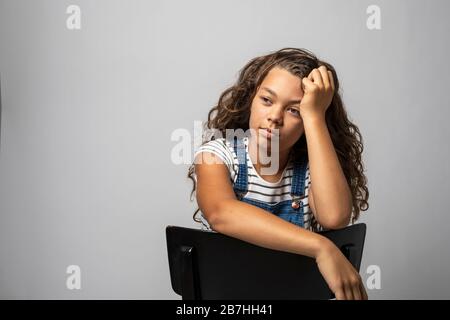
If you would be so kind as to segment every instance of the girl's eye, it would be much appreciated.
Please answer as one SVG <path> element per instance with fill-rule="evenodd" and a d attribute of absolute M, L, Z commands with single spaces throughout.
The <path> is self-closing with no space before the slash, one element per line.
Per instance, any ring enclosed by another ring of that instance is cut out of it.
<path fill-rule="evenodd" d="M 269 99 L 265 97 L 261 97 L 261 100 L 263 100 L 263 102 L 267 104 L 272 102 L 269 100 L 271 99 Z"/>
<path fill-rule="evenodd" d="M 298 110 L 294 108 L 288 108 L 293 111 L 294 111 L 294 114 L 299 115 L 300 115 L 300 114 L 299 110 Z"/>

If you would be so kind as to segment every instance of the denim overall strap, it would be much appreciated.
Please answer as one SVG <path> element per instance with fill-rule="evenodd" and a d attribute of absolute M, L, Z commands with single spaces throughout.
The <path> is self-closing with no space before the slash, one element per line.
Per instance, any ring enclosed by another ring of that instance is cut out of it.
<path fill-rule="evenodd" d="M 299 159 L 295 161 L 294 166 L 292 181 L 291 190 L 291 195 L 293 199 L 293 202 L 298 204 L 298 205 L 302 206 L 304 204 L 299 200 L 305 198 L 305 178 L 307 162 L 307 158 L 306 155 L 302 155 Z M 295 204 L 293 205 L 295 208 Z"/>
<path fill-rule="evenodd" d="M 237 155 L 239 169 L 238 170 L 238 175 L 235 183 L 233 188 L 239 199 L 242 199 L 245 194 L 247 193 L 248 189 L 247 161 L 246 152 L 246 148 L 244 143 L 242 139 L 238 139 L 237 137 L 234 137 L 234 143 L 233 141 L 234 150 Z"/>

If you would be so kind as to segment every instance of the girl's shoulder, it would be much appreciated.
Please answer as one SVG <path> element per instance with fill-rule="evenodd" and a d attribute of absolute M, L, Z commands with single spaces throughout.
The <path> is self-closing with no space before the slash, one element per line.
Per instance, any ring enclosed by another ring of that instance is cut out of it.
<path fill-rule="evenodd" d="M 220 159 L 227 167 L 230 173 L 230 177 L 233 181 L 237 170 L 237 156 L 234 151 L 234 147 L 230 141 L 224 138 L 216 138 L 218 139 L 211 140 L 201 145 L 197 150 L 194 155 L 194 159 L 199 153 L 203 152 L 207 152 L 212 153 Z"/>
<path fill-rule="evenodd" d="M 194 157 L 198 154 L 202 152 L 208 152 L 217 153 L 217 154 L 222 160 L 226 160 L 223 162 L 228 162 L 228 160 L 232 160 L 234 156 L 234 152 L 233 148 L 232 143 L 224 138 L 219 138 L 217 139 L 211 140 L 202 144 L 203 145 L 199 146 L 194 155 Z"/>

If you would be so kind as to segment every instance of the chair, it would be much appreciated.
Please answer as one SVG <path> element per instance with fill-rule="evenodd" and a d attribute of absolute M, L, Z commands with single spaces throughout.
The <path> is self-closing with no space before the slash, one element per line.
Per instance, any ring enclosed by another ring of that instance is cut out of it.
<path fill-rule="evenodd" d="M 254 299 L 265 300 L 269 299 L 273 300 L 284 299 L 290 300 L 305 299 L 333 299 L 334 295 L 327 285 L 319 271 L 315 260 L 309 257 L 286 252 L 268 249 L 215 232 L 175 226 L 166 226 L 166 237 L 172 289 L 185 300 L 248 300 Z M 337 230 L 324 231 L 320 233 L 335 243 L 359 273 L 366 231 L 366 224 L 360 223 Z"/>

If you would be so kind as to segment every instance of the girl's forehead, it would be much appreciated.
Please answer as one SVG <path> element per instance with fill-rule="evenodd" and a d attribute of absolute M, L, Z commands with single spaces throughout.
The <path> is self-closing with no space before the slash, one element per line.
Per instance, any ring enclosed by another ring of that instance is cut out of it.
<path fill-rule="evenodd" d="M 266 76 L 261 83 L 258 90 L 266 91 L 272 94 L 282 93 L 290 95 L 298 95 L 302 96 L 303 92 L 301 84 L 301 80 L 298 76 L 294 75 L 288 71 L 280 68 L 272 68 Z"/>
<path fill-rule="evenodd" d="M 290 84 L 301 85 L 301 78 L 284 69 L 277 67 L 273 67 L 267 74 L 264 78 L 262 82 L 263 83 L 275 83 L 281 82 L 284 84 Z"/>

